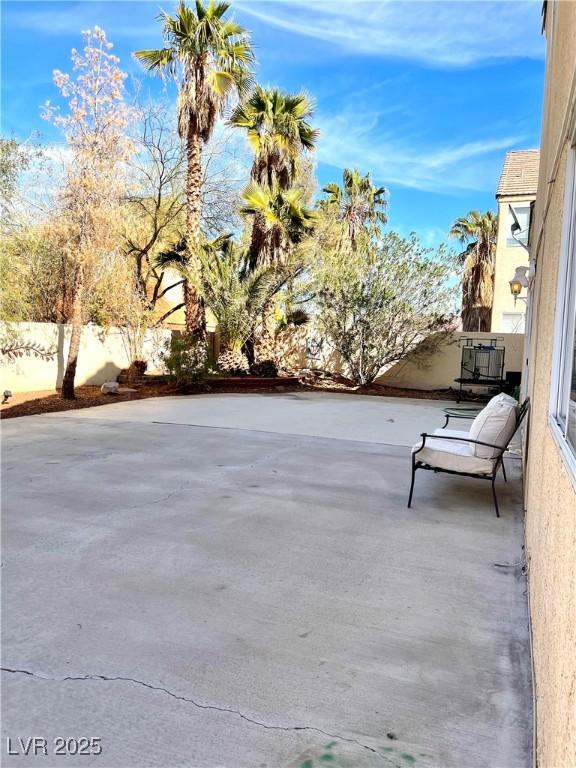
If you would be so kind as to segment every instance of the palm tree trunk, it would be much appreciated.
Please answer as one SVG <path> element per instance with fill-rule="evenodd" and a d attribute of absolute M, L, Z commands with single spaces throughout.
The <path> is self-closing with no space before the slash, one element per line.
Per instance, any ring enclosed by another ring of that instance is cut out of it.
<path fill-rule="evenodd" d="M 258 268 L 263 262 L 263 253 L 266 248 L 266 223 L 264 217 L 260 214 L 256 214 L 253 219 L 250 244 L 248 252 L 248 268 L 251 273 Z"/>
<path fill-rule="evenodd" d="M 255 340 L 254 335 L 251 335 L 246 341 L 242 347 L 242 351 L 245 355 L 248 361 L 251 370 L 255 363 Z"/>
<path fill-rule="evenodd" d="M 63 399 L 71 400 L 75 399 L 75 377 L 79 352 L 81 338 L 83 319 L 84 268 L 81 263 L 77 265 L 74 283 L 74 295 L 72 307 L 72 330 L 66 367 L 63 379 L 61 395 Z"/>
<path fill-rule="evenodd" d="M 488 333 L 491 329 L 491 308 L 483 306 L 477 306 L 463 309 L 462 314 L 462 328 L 463 332 L 477 332 Z"/>
<path fill-rule="evenodd" d="M 201 194 L 203 178 L 202 161 L 202 147 L 201 138 L 191 125 L 188 130 L 187 143 L 187 168 L 186 191 L 187 202 L 186 215 L 186 231 L 190 270 L 197 275 L 200 269 L 198 254 L 202 242 L 201 223 Z M 197 338 L 204 339 L 206 333 L 204 304 L 195 287 L 187 281 L 184 285 L 186 327 L 186 331 Z"/>
<path fill-rule="evenodd" d="M 276 323 L 275 318 L 275 301 L 272 297 L 266 304 L 262 312 L 262 323 L 258 333 L 256 335 L 256 355 L 259 362 L 266 361 L 274 359 L 275 342 L 274 340 Z"/>
<path fill-rule="evenodd" d="M 188 280 L 185 280 L 182 285 L 184 298 L 184 308 L 186 328 L 186 332 L 198 340 L 204 340 L 206 331 L 205 328 L 205 309 L 201 298 L 198 293 Z"/>
<path fill-rule="evenodd" d="M 474 254 L 469 255 L 465 262 L 462 292 L 462 328 L 464 332 L 480 332 L 485 333 L 490 332 L 493 297 L 494 274 L 492 262 L 484 256 L 476 247 Z"/>

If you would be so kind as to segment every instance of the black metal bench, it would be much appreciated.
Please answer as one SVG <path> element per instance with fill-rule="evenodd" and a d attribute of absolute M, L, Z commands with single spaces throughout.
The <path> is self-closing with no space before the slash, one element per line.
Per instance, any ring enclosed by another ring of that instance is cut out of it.
<path fill-rule="evenodd" d="M 416 469 L 423 469 L 432 471 L 489 480 L 491 481 L 493 498 L 496 516 L 500 517 L 499 509 L 495 486 L 497 472 L 502 467 L 504 478 L 506 478 L 503 462 L 504 454 L 526 415 L 529 408 L 529 399 L 527 398 L 517 410 L 516 417 L 516 425 L 514 431 L 505 445 L 497 445 L 476 440 L 470 438 L 426 433 L 421 433 L 422 444 L 418 449 L 412 452 L 412 470 L 409 497 L 407 507 L 411 508 L 414 488 Z M 445 440 L 490 447 L 497 451 L 496 455 L 489 460 L 491 464 L 491 471 L 474 473 L 443 468 L 418 460 L 417 456 L 425 448 L 427 439 Z"/>

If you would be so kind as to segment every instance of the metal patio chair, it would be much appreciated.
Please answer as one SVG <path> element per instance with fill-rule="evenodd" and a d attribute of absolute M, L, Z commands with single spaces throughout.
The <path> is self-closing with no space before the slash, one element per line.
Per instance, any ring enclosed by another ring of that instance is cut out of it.
<path fill-rule="evenodd" d="M 492 492 L 496 515 L 500 518 L 495 482 L 499 468 L 502 467 L 504 478 L 506 478 L 503 462 L 504 454 L 526 415 L 529 408 L 529 398 L 515 409 L 515 422 L 512 429 L 500 445 L 471 438 L 468 432 L 445 429 L 436 429 L 434 434 L 421 433 L 422 442 L 412 447 L 412 470 L 409 497 L 407 507 L 411 507 L 414 488 L 416 470 L 421 469 L 487 480 L 491 481 Z M 479 455 L 476 446 L 491 449 L 488 456 Z"/>

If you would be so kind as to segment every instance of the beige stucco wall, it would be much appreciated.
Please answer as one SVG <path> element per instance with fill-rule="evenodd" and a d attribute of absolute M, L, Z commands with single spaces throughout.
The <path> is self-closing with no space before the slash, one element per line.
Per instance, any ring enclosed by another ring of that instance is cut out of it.
<path fill-rule="evenodd" d="M 51 361 L 46 361 L 32 355 L 21 357 L 13 362 L 3 358 L 0 385 L 1 390 L 8 389 L 14 392 L 20 392 L 55 389 L 61 385 L 69 342 L 71 326 L 46 323 L 20 323 L 11 325 L 11 329 L 17 334 L 19 339 L 41 345 L 46 349 L 55 349 L 56 353 Z M 111 328 L 106 331 L 98 326 L 85 326 L 82 333 L 76 380 L 77 385 L 89 384 L 98 385 L 108 381 L 115 380 L 120 370 L 127 367 L 130 361 L 123 335 L 119 328 Z M 148 332 L 144 351 L 150 370 L 158 369 L 161 365 L 159 355 L 166 340 L 171 337 L 171 332 L 163 328 L 153 332 Z"/>
<path fill-rule="evenodd" d="M 468 333 L 460 332 L 452 335 L 443 346 L 424 360 L 417 360 L 409 358 L 395 365 L 377 379 L 378 383 L 390 386 L 420 389 L 442 389 L 450 387 L 457 388 L 454 379 L 460 376 L 461 353 L 461 339 L 471 338 L 485 342 L 491 338 L 490 334 L 484 333 Z M 520 334 L 497 334 L 498 343 L 505 347 L 505 371 L 522 371 L 524 340 L 524 336 Z"/>
<path fill-rule="evenodd" d="M 528 252 L 521 246 L 507 246 L 507 239 L 509 234 L 508 205 L 530 205 L 531 200 L 524 197 L 510 197 L 499 199 L 498 208 L 498 230 L 495 260 L 494 295 L 491 320 L 491 332 L 502 332 L 512 330 L 504 326 L 503 313 L 513 313 L 525 315 L 526 305 L 524 301 L 518 300 L 515 305 L 510 289 L 509 282 L 514 275 L 517 266 L 528 266 Z M 522 295 L 527 296 L 524 290 Z"/>
<path fill-rule="evenodd" d="M 532 232 L 532 257 L 538 261 L 533 297 L 534 327 L 529 353 L 529 392 L 532 402 L 528 438 L 528 454 L 526 466 L 526 537 L 534 653 L 537 727 L 537 754 L 539 768 L 574 768 L 576 764 L 576 492 L 566 466 L 548 425 L 558 270 L 568 146 L 565 119 L 569 106 L 569 94 L 574 82 L 576 63 L 576 2 L 548 3 L 546 28 L 548 47 L 545 108 L 544 112 L 539 189 Z"/>

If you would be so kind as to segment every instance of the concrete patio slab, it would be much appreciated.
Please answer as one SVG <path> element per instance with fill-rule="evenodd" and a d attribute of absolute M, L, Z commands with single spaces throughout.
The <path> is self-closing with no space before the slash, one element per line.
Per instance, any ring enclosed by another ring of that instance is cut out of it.
<path fill-rule="evenodd" d="M 530 764 L 531 702 L 525 585 L 520 567 L 522 540 L 519 462 L 508 461 L 510 483 L 499 485 L 503 518 L 494 518 L 488 483 L 421 472 L 413 510 L 405 509 L 409 475 L 407 447 L 438 412 L 438 403 L 418 405 L 420 418 L 396 422 L 407 401 L 316 395 L 302 405 L 306 418 L 294 410 L 292 396 L 269 396 L 216 396 L 218 409 L 202 398 L 143 401 L 58 415 L 14 419 L 3 424 L 3 738 L 3 766 L 180 766 L 208 768 L 354 766 L 523 768 Z M 102 755 L 55 757 L 53 738 L 101 737 Z M 49 756 L 7 755 L 7 737 L 18 752 L 18 737 L 45 737 Z M 224 408 L 229 424 L 186 426 L 200 399 L 194 418 L 213 422 Z M 161 404 L 174 423 L 157 423 Z M 322 436 L 297 432 L 315 427 Z M 256 429 L 237 428 L 244 419 Z"/>
<path fill-rule="evenodd" d="M 82 412 L 82 418 L 166 423 L 302 435 L 402 445 L 412 444 L 421 432 L 442 425 L 442 408 L 455 405 L 453 401 L 442 401 L 379 397 L 317 392 L 287 392 L 282 394 L 212 394 L 189 397 L 182 396 L 156 398 L 126 403 L 114 403 L 102 409 L 87 409 Z M 77 411 L 50 414 L 55 418 L 77 418 Z"/>

